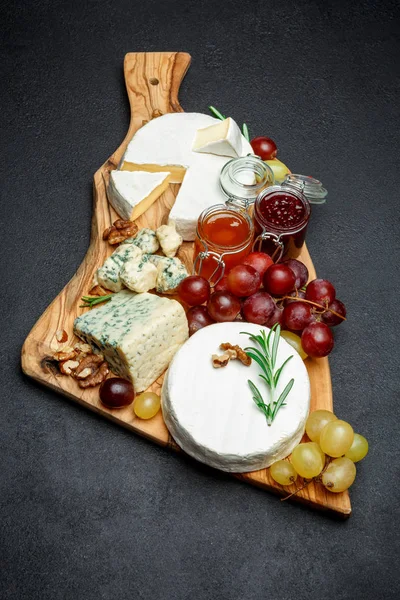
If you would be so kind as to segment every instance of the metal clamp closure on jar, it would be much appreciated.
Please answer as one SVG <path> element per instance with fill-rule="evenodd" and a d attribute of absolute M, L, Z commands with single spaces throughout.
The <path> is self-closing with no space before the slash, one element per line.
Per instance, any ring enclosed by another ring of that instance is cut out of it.
<path fill-rule="evenodd" d="M 255 201 L 260 192 L 267 187 L 274 184 L 274 175 L 272 170 L 259 156 L 249 154 L 246 156 L 233 159 L 227 162 L 221 170 L 220 179 L 220 185 L 222 192 L 228 197 L 227 204 L 247 210 Z"/>

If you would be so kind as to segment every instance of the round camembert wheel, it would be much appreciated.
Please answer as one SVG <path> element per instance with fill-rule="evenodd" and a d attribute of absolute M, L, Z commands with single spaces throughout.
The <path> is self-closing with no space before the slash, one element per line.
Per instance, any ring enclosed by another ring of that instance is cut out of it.
<path fill-rule="evenodd" d="M 213 368 L 211 355 L 224 353 L 219 348 L 221 343 L 226 342 L 243 347 L 255 346 L 243 331 L 258 335 L 263 328 L 268 335 L 268 328 L 248 323 L 233 322 L 210 325 L 198 331 L 182 346 L 175 356 L 166 375 L 162 391 L 162 409 L 165 422 L 171 434 L 180 447 L 191 456 L 208 465 L 229 472 L 247 472 L 264 468 L 289 455 L 302 438 L 310 406 L 310 385 L 306 367 L 298 354 L 284 339 L 280 337 L 276 369 L 289 357 L 294 356 L 283 369 L 277 388 L 277 398 L 290 380 L 294 377 L 294 384 L 286 399 L 285 404 L 278 412 L 272 424 L 268 426 L 266 417 L 253 400 L 248 380 L 253 381 L 260 391 L 266 404 L 270 398 L 270 390 L 260 377 L 261 369 L 254 360 L 248 368 L 238 360 L 231 360 L 225 368 Z"/>

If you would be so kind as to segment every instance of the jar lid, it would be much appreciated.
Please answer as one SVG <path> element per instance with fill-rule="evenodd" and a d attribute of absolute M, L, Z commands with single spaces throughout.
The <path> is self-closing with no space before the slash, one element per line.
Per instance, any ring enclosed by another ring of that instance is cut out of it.
<path fill-rule="evenodd" d="M 300 191 L 305 195 L 310 204 L 321 204 L 325 203 L 328 192 L 323 186 L 320 181 L 310 176 L 306 176 L 299 174 L 288 174 L 281 185 L 291 187 Z"/>
<path fill-rule="evenodd" d="M 263 161 L 259 157 L 249 154 L 249 155 L 230 160 L 224 166 L 221 171 L 220 178 L 220 186 L 224 194 L 231 200 L 239 201 L 247 205 L 252 204 L 263 189 L 270 185 L 274 185 L 274 177 L 272 169 Z"/>

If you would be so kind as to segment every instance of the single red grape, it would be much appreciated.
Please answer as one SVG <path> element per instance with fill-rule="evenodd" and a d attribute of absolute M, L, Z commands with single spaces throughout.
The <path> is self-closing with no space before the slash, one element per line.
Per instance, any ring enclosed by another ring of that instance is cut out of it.
<path fill-rule="evenodd" d="M 307 326 L 303 331 L 301 338 L 302 347 L 308 356 L 318 358 L 326 356 L 330 353 L 334 345 L 334 340 L 332 332 L 326 324 L 319 322 L 314 322 Z"/>
<path fill-rule="evenodd" d="M 210 284 L 208 280 L 198 275 L 193 275 L 187 277 L 181 281 L 178 287 L 178 294 L 181 300 L 192 306 L 196 305 L 200 305 L 208 301 L 210 294 Z"/>
<path fill-rule="evenodd" d="M 262 277 L 268 268 L 274 263 L 271 257 L 267 254 L 263 252 L 252 252 L 244 258 L 241 262 L 241 264 L 245 264 L 250 266 L 254 268 L 255 270 L 259 272 L 260 276 Z"/>
<path fill-rule="evenodd" d="M 186 315 L 187 317 L 189 329 L 189 335 L 193 334 L 200 329 L 211 324 L 215 322 L 210 316 L 206 307 L 207 306 L 194 306 L 189 309 Z"/>
<path fill-rule="evenodd" d="M 290 267 L 294 274 L 296 279 L 295 284 L 295 288 L 298 289 L 306 285 L 309 275 L 307 267 L 301 262 L 295 259 L 287 259 L 281 263 Z"/>
<path fill-rule="evenodd" d="M 298 301 L 299 298 L 305 298 L 305 293 L 303 290 L 296 289 L 296 290 L 291 292 L 286 295 L 291 297 L 292 298 L 287 298 L 283 301 L 283 305 L 286 306 L 291 303 Z"/>
<path fill-rule="evenodd" d="M 262 325 L 271 317 L 275 310 L 276 305 L 272 297 L 266 292 L 262 292 L 260 291 L 248 297 L 244 302 L 242 308 L 242 312 L 245 319 L 248 322 L 254 323 Z"/>
<path fill-rule="evenodd" d="M 331 326 L 336 326 L 342 323 L 344 319 L 342 319 L 331 312 L 331 310 L 335 311 L 335 312 L 344 317 L 346 317 L 346 309 L 344 304 L 340 300 L 336 299 L 328 306 L 328 311 L 322 314 L 322 320 L 326 325 Z"/>
<path fill-rule="evenodd" d="M 99 395 L 102 403 L 109 408 L 120 408 L 128 406 L 132 403 L 135 397 L 134 387 L 131 382 L 122 378 L 113 377 L 103 381 L 99 389 Z"/>
<path fill-rule="evenodd" d="M 277 155 L 277 147 L 275 142 L 270 138 L 262 136 L 259 136 L 252 139 L 250 143 L 255 154 L 263 160 L 269 160 L 274 159 Z"/>
<path fill-rule="evenodd" d="M 294 290 L 296 278 L 292 270 L 286 264 L 275 264 L 270 266 L 264 274 L 263 281 L 265 289 L 270 293 L 274 295 L 284 295 Z"/>
<path fill-rule="evenodd" d="M 283 309 L 275 305 L 275 307 L 274 311 L 270 317 L 264 325 L 267 327 L 271 328 L 275 325 L 278 324 L 282 326 L 283 324 Z"/>
<path fill-rule="evenodd" d="M 209 299 L 207 306 L 208 311 L 211 318 L 218 322 L 233 321 L 239 313 L 241 308 L 241 303 L 239 299 L 231 293 L 221 291 L 219 292 L 214 292 Z"/>
<path fill-rule="evenodd" d="M 241 265 L 239 264 L 231 269 L 227 277 L 227 281 L 230 292 L 239 297 L 243 297 L 252 295 L 259 289 L 261 282 L 261 277 L 258 271 L 249 265 Z"/>
<path fill-rule="evenodd" d="M 316 319 L 311 305 L 298 301 L 296 302 L 291 302 L 284 308 L 283 315 L 283 323 L 289 330 L 296 331 L 301 331 L 307 327 L 311 323 Z"/>
<path fill-rule="evenodd" d="M 330 304 L 334 301 L 336 294 L 335 288 L 328 280 L 322 279 L 315 279 L 308 284 L 306 290 L 306 299 L 316 303 L 324 305 L 326 304 Z"/>
<path fill-rule="evenodd" d="M 213 291 L 229 291 L 228 284 L 227 276 L 226 275 L 221 278 L 221 279 L 214 287 Z"/>

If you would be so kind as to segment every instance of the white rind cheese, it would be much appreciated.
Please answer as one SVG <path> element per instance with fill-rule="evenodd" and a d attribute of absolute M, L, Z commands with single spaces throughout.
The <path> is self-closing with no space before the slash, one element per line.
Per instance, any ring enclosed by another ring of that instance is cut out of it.
<path fill-rule="evenodd" d="M 156 234 L 162 250 L 166 257 L 174 257 L 183 241 L 182 237 L 176 232 L 175 224 L 171 225 L 162 225 L 156 230 Z"/>
<path fill-rule="evenodd" d="M 144 391 L 162 374 L 177 351 L 188 338 L 188 326 L 184 309 L 177 301 L 146 293 L 138 294 L 125 290 L 112 297 L 110 301 L 89 311 L 74 321 L 74 333 L 97 351 L 101 351 L 115 374 L 131 380 L 136 392 Z"/>
<path fill-rule="evenodd" d="M 124 219 L 129 220 L 135 220 L 151 206 L 167 188 L 169 184 L 170 173 L 162 172 L 149 173 L 147 172 L 134 172 L 113 170 L 110 174 L 110 178 L 107 193 L 109 201 L 118 214 Z"/>
<path fill-rule="evenodd" d="M 218 345 L 225 341 L 245 347 L 253 345 L 248 336 L 240 333 L 244 330 L 257 335 L 262 328 L 268 333 L 268 329 L 255 324 L 234 322 L 215 324 L 204 328 L 195 333 L 175 356 L 165 377 L 162 392 L 162 409 L 165 422 L 172 436 L 183 450 L 201 462 L 224 471 L 233 472 L 247 472 L 264 468 L 289 455 L 302 438 L 310 406 L 310 385 L 306 367 L 298 354 L 284 339 L 280 339 L 277 361 L 279 367 L 289 355 L 294 356 L 284 368 L 277 389 L 279 395 L 293 376 L 294 384 L 286 400 L 286 405 L 280 409 L 272 425 L 268 426 L 265 416 L 253 401 L 248 381 L 252 380 L 269 399 L 269 390 L 259 376 L 260 368 L 254 361 L 247 368 L 237 360 L 231 361 L 226 367 L 218 369 L 212 367 L 211 354 L 223 354 Z"/>
<path fill-rule="evenodd" d="M 230 117 L 226 119 L 208 127 L 198 130 L 193 147 L 193 152 L 210 153 L 233 158 L 243 156 L 243 151 L 247 155 L 248 151 L 243 150 L 243 136 L 236 122 Z"/>
<path fill-rule="evenodd" d="M 175 221 L 177 231 L 186 241 L 195 240 L 197 220 L 201 212 L 212 205 L 226 202 L 226 198 L 219 186 L 219 177 L 221 170 L 229 159 L 228 157 L 192 151 L 193 145 L 198 130 L 212 125 L 221 124 L 219 120 L 207 115 L 196 113 L 170 113 L 152 120 L 137 131 L 128 146 L 120 165 L 121 170 L 157 172 L 164 170 L 171 173 L 170 181 L 182 184 L 170 213 L 170 222 Z M 242 157 L 253 152 L 251 146 L 242 135 Z"/>

